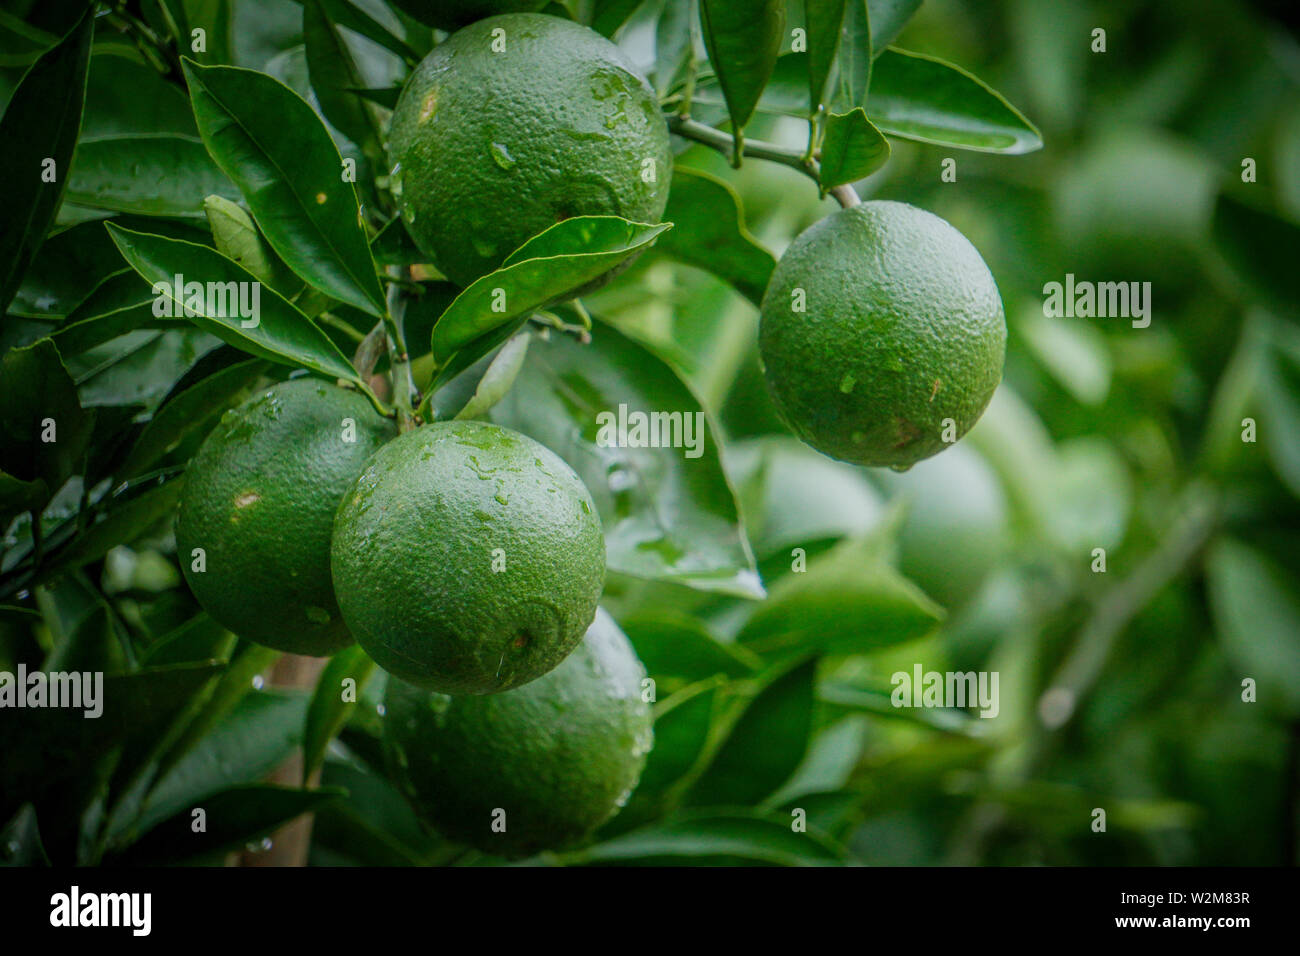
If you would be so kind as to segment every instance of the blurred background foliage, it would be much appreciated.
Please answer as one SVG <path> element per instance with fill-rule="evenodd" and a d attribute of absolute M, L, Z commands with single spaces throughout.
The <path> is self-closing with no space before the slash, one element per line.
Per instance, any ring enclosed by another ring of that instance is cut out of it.
<path fill-rule="evenodd" d="M 605 403 L 706 410 L 768 600 L 755 602 L 752 575 L 719 580 L 669 554 L 682 582 L 612 572 L 605 599 L 657 681 L 656 746 L 639 790 L 592 847 L 546 860 L 571 863 L 1158 864 L 1295 864 L 1300 800 L 1300 308 L 1296 294 L 1300 199 L 1300 43 L 1277 17 L 1284 4 L 1153 0 L 926 0 L 895 42 L 961 64 L 1003 94 L 1042 130 L 1043 150 L 1005 157 L 893 139 L 890 162 L 856 187 L 864 196 L 909 201 L 951 220 L 982 252 L 1001 288 L 1010 332 L 1005 381 L 981 422 L 961 444 L 899 475 L 826 460 L 790 437 L 767 402 L 755 346 L 757 306 L 741 292 L 766 260 L 761 248 L 726 248 L 730 285 L 666 241 L 584 304 L 599 320 L 588 356 L 565 337 L 534 341 L 514 389 L 490 414 L 557 447 L 593 425 L 555 397 L 576 380 Z M 278 656 L 220 631 L 194 604 L 177 571 L 166 485 L 145 489 L 88 531 L 78 483 L 51 500 L 43 520 L 82 541 L 37 587 L 7 590 L 0 612 L 0 667 L 102 667 L 129 683 L 143 666 L 171 668 L 142 700 L 142 719 L 89 731 L 5 720 L 0 848 L 12 862 L 218 862 L 305 811 L 315 811 L 311 864 L 493 863 L 425 832 L 383 773 L 378 741 L 383 678 L 355 651 L 333 658 L 315 693 L 271 688 L 261 678 Z M 192 386 L 207 386 L 201 409 L 217 414 L 272 371 L 195 331 L 138 331 L 63 359 L 101 437 L 138 432 Z M 0 328 L 0 350 L 25 345 L 69 323 L 99 282 L 122 266 L 96 221 L 111 214 L 130 225 L 139 208 L 107 209 L 88 187 L 85 206 L 73 195 Z M 752 159 L 733 171 L 722 157 L 679 141 L 676 215 L 726 216 L 731 202 L 708 183 L 731 184 L 754 242 L 774 255 L 836 204 L 794 170 Z M 711 472 L 635 471 L 600 459 L 600 486 L 584 471 L 603 512 L 688 523 L 682 550 L 736 552 Z M 96 41 L 83 135 L 195 134 L 185 99 L 110 38 Z M 316 105 L 299 2 L 186 3 L 235 63 L 277 76 Z M 1000 713 L 891 707 L 891 675 L 919 664 L 927 671 L 997 671 Z M 1043 285 L 1077 279 L 1152 282 L 1152 324 L 1045 316 Z M 597 16 L 617 7 L 618 42 L 652 73 L 659 17 L 678 0 L 594 4 Z M 8 20 L 0 69 L 0 95 L 9 98 L 38 41 Z M 373 43 L 350 43 L 368 89 L 391 89 L 405 67 Z M 747 135 L 801 148 L 807 122 L 761 105 Z M 319 790 L 261 782 L 299 747 L 321 773 Z M 197 416 L 150 465 L 180 467 L 214 418 Z M 29 519 L 10 525 L 0 583 L 11 584 L 32 543 Z M 148 229 L 207 242 L 202 219 L 152 211 Z M 420 31 L 380 3 L 360 4 L 420 54 Z M 225 825 L 196 843 L 186 823 L 197 801 Z M 358 707 L 337 704 L 338 680 L 351 674 L 365 686 Z M 334 129 L 340 148 L 376 173 L 365 150 Z M 42 5 L 18 2 L 14 14 L 40 26 Z M 123 474 L 100 439 L 100 474 Z M 790 832 L 794 808 L 807 812 L 809 833 Z M 1092 832 L 1094 807 L 1107 811 L 1106 833 Z M 649 475 L 662 483 L 646 498 L 634 484 Z M 1258 702 L 1243 702 L 1244 679 L 1258 682 Z M 940 180 L 945 159 L 956 158 L 956 182 Z M 808 570 L 792 574 L 792 549 L 802 549 Z M 1105 29 L 1105 52 L 1091 52 L 1095 28 Z M 1256 442 L 1243 442 L 1243 419 L 1256 422 Z M 802 2 L 790 2 L 789 25 L 802 23 Z M 1258 181 L 1241 182 L 1247 157 Z"/>

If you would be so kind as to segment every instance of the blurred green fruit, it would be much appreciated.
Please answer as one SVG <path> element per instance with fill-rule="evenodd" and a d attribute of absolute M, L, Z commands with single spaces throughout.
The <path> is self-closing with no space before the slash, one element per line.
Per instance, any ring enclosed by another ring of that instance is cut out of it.
<path fill-rule="evenodd" d="M 933 598 L 951 610 L 963 606 L 974 596 L 990 570 L 998 566 L 1009 544 L 1008 509 L 1006 499 L 995 472 L 974 449 L 961 444 L 946 454 L 920 463 L 905 474 L 880 473 L 879 480 L 892 494 L 904 496 L 909 506 L 898 535 L 900 570 Z"/>
<path fill-rule="evenodd" d="M 901 202 L 874 201 L 838 211 L 813 225 L 795 240 L 776 267 L 762 303 L 759 343 L 767 383 L 780 413 L 798 437 L 829 456 L 858 464 L 904 468 L 941 451 L 968 431 L 986 407 L 1001 377 L 1007 335 L 1002 306 L 995 281 L 977 251 L 958 231 L 937 216 Z"/>
<path fill-rule="evenodd" d="M 641 694 L 645 672 L 629 641 L 610 616 L 601 609 L 581 643 L 558 668 L 522 687 L 496 695 L 448 697 L 390 679 L 385 699 L 384 737 L 391 773 L 421 815 L 446 837 L 500 857 L 519 858 L 549 849 L 560 849 L 583 841 L 624 805 L 639 779 L 653 740 L 651 708 Z"/>
<path fill-rule="evenodd" d="M 562 220 L 577 216 L 611 215 L 642 222 L 659 223 L 667 201 L 672 163 L 667 126 L 652 91 L 614 44 L 588 28 L 559 18 L 536 14 L 512 14 L 473 23 L 433 50 L 412 73 L 393 112 L 389 150 L 395 190 L 407 228 L 415 242 L 452 281 L 465 286 L 496 268 L 525 241 Z"/>
<path fill-rule="evenodd" d="M 226 413 L 199 449 L 187 468 L 176 528 L 178 554 L 185 577 L 201 606 L 220 624 L 249 641 L 292 653 L 326 656 L 353 642 L 336 603 L 330 572 L 330 542 L 335 510 L 373 452 L 397 434 L 394 423 L 380 416 L 364 396 L 314 379 L 299 379 L 276 385 Z M 203 549 L 204 571 L 195 570 L 195 549 Z"/>
<path fill-rule="evenodd" d="M 361 646 L 384 669 L 408 682 L 445 693 L 484 694 L 508 690 L 535 679 L 557 666 L 581 640 L 594 615 L 605 577 L 605 547 L 600 521 L 586 487 L 567 464 L 535 440 L 498 426 L 472 420 L 432 424 L 404 434 L 375 453 L 342 501 L 335 522 L 332 555 L 333 578 L 343 616 Z"/>

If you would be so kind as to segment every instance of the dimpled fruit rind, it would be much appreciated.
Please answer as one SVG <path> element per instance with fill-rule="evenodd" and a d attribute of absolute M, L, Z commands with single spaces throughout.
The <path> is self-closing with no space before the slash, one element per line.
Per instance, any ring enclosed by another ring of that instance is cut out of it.
<path fill-rule="evenodd" d="M 484 422 L 456 421 L 431 424 L 404 434 L 378 451 L 341 502 L 335 525 L 332 552 L 333 579 L 345 620 L 362 647 L 385 671 L 425 688 L 453 694 L 486 694 L 507 690 L 539 677 L 558 665 L 578 643 L 593 618 L 604 581 L 605 547 L 600 522 L 588 491 L 569 466 L 548 449 L 524 435 Z"/>
<path fill-rule="evenodd" d="M 418 21 L 445 30 L 453 30 L 479 19 L 499 14 L 537 11 L 545 7 L 549 0 L 393 0 L 394 5 Z"/>
<path fill-rule="evenodd" d="M 582 842 L 624 805 L 638 782 L 653 740 L 651 709 L 641 694 L 645 671 L 625 635 L 602 608 L 578 648 L 556 669 L 523 687 L 497 695 L 452 697 L 425 691 L 391 678 L 385 696 L 384 737 L 390 772 L 419 814 L 446 837 L 498 856 L 517 858 Z"/>
<path fill-rule="evenodd" d="M 994 279 L 974 246 L 954 226 L 928 212 L 900 202 L 873 201 L 838 211 L 810 227 L 793 242 L 775 269 L 762 303 L 759 342 L 765 377 L 778 412 L 799 438 L 831 457 L 863 465 L 905 468 L 942 450 L 969 430 L 985 409 L 1001 379 L 1007 334 L 1002 305 Z"/>
<path fill-rule="evenodd" d="M 659 223 L 667 201 L 672 163 L 668 130 L 653 92 L 615 45 L 588 28 L 557 17 L 538 14 L 514 14 L 483 19 L 459 31 L 425 57 L 411 75 L 394 110 L 389 143 L 393 188 L 408 230 L 415 242 L 452 281 L 465 286 L 492 270 L 527 240 L 564 219 L 587 215 L 613 215 L 640 222 Z M 504 42 L 503 52 L 493 52 L 493 42 Z"/>
<path fill-rule="evenodd" d="M 330 542 L 336 506 L 376 449 L 396 435 L 396 425 L 379 415 L 363 395 L 315 379 L 303 378 L 274 385 L 225 413 L 188 465 L 176 526 L 177 549 L 186 580 L 202 608 L 222 626 L 250 641 L 287 652 L 318 656 L 329 655 L 353 642 L 335 600 L 330 571 Z M 202 549 L 203 571 L 195 570 L 195 549 Z"/>

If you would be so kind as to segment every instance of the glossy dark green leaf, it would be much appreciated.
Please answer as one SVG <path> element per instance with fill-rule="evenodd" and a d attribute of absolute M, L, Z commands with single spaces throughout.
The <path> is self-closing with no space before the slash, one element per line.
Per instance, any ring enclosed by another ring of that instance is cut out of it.
<path fill-rule="evenodd" d="M 186 282 L 220 283 L 229 288 L 247 289 L 250 305 L 253 286 L 259 290 L 259 313 L 256 326 L 244 328 L 244 321 L 237 309 L 211 307 L 219 303 L 206 301 L 200 314 L 185 314 L 186 319 L 233 346 L 258 357 L 285 365 L 306 367 L 331 377 L 343 378 L 363 386 L 360 377 L 337 346 L 301 312 L 269 287 L 261 286 L 257 279 L 234 261 L 207 247 L 144 233 L 134 232 L 111 225 L 107 226 L 129 264 L 182 312 L 188 312 L 175 297 L 174 276 L 183 276 Z"/>
<path fill-rule="evenodd" d="M 322 112 L 331 124 L 360 147 L 365 155 L 378 162 L 382 156 L 383 123 L 373 104 L 352 91 L 366 86 L 351 50 L 327 13 L 324 0 L 303 0 L 303 34 L 310 79 Z"/>
<path fill-rule="evenodd" d="M 695 780 L 695 772 L 702 768 L 718 708 L 717 699 L 726 679 L 718 676 L 691 684 L 660 700 L 655 706 L 654 745 L 649 755 L 639 783 L 628 804 L 606 832 L 621 832 L 660 816 L 676 803 L 681 794 Z"/>
<path fill-rule="evenodd" d="M 1248 204 L 1226 194 L 1221 194 L 1216 201 L 1213 218 L 1212 233 L 1215 249 L 1252 296 L 1279 315 L 1300 318 L 1300 269 L 1296 268 L 1295 250 L 1300 248 L 1300 225 Z"/>
<path fill-rule="evenodd" d="M 865 178 L 885 164 L 890 154 L 890 147 L 883 134 L 869 120 L 864 110 L 859 107 L 846 114 L 832 113 L 827 116 L 822 151 L 820 180 L 823 189 L 855 182 Z"/>
<path fill-rule="evenodd" d="M 611 40 L 644 0 L 593 0 L 590 27 Z"/>
<path fill-rule="evenodd" d="M 1300 582 L 1257 549 L 1234 539 L 1224 538 L 1216 542 L 1207 556 L 1206 572 L 1217 635 L 1233 667 L 1233 684 L 1250 678 L 1257 684 L 1257 700 L 1266 711 L 1293 719 L 1300 715 Z"/>
<path fill-rule="evenodd" d="M 676 226 L 659 240 L 658 248 L 678 260 L 713 273 L 733 286 L 756 306 L 760 304 L 776 260 L 745 228 L 739 197 L 728 183 L 707 173 L 679 166 L 674 169 L 673 184 L 665 217 Z"/>
<path fill-rule="evenodd" d="M 78 146 L 67 190 L 67 200 L 89 207 L 148 216 L 199 218 L 203 215 L 203 199 L 210 194 L 221 195 L 228 199 L 238 198 L 238 191 L 212 161 L 200 140 L 193 137 L 165 133 L 84 140 Z"/>
<path fill-rule="evenodd" d="M 239 849 L 264 837 L 296 818 L 344 795 L 343 791 L 336 789 L 302 790 L 266 784 L 248 784 L 208 795 L 198 804 L 204 811 L 205 828 L 195 833 L 192 808 L 184 809 L 153 827 L 146 836 L 123 853 L 110 858 L 109 862 L 115 865 L 143 866 L 182 862 Z"/>
<path fill-rule="evenodd" d="M 238 703 L 191 751 L 155 783 L 135 828 L 142 834 L 169 817 L 203 805 L 202 800 L 230 786 L 255 782 L 279 765 L 300 743 L 308 700 L 304 694 L 261 691 L 245 694 Z"/>
<path fill-rule="evenodd" d="M 208 430 L 225 411 L 245 398 L 268 367 L 262 360 L 250 360 L 227 367 L 195 384 L 162 406 L 147 424 L 116 473 L 120 480 L 141 474 L 192 434 Z"/>
<path fill-rule="evenodd" d="M 91 434 L 92 421 L 82 407 L 73 381 L 61 360 L 57 347 L 48 339 L 43 339 L 28 347 L 12 349 L 0 361 L 0 470 L 16 479 L 26 482 L 41 480 L 52 495 L 72 474 L 79 472 Z"/>
<path fill-rule="evenodd" d="M 436 361 L 443 365 L 457 351 L 519 317 L 560 301 L 644 249 L 672 224 L 636 224 L 614 216 L 594 216 L 566 219 L 528 241 L 508 257 L 500 269 L 477 280 L 456 298 L 434 326 L 432 349 Z"/>
<path fill-rule="evenodd" d="M 354 184 L 343 180 L 343 161 L 325 126 L 301 97 L 267 74 L 231 67 L 202 67 L 186 59 L 185 68 L 200 133 L 213 159 L 239 188 L 269 243 L 294 272 L 324 293 L 375 316 L 383 315 L 385 303 L 360 218 L 359 200 Z"/>
<path fill-rule="evenodd" d="M 920 7 L 922 0 L 867 0 L 870 17 L 872 55 L 878 58 L 897 37 L 910 19 Z"/>
<path fill-rule="evenodd" d="M 55 46 L 40 56 L 24 76 L 10 98 L 0 123 L 0 179 L 6 191 L 5 227 L 0 230 L 0 313 L 7 308 L 55 218 L 66 185 L 82 115 L 94 19 L 89 6 L 75 27 Z M 53 160 L 53 182 L 44 181 L 48 160 Z"/>
<path fill-rule="evenodd" d="M 858 0 L 805 0 L 805 14 L 807 37 L 807 56 L 810 114 L 815 114 L 823 103 L 827 85 L 840 43 L 841 32 L 845 16 L 846 4 Z"/>
<path fill-rule="evenodd" d="M 744 707 L 704 772 L 691 789 L 688 800 L 692 805 L 728 806 L 756 804 L 780 788 L 803 760 L 812 728 L 815 680 L 818 658 L 811 657 L 790 665 L 784 665 L 762 678 L 759 691 Z"/>
<path fill-rule="evenodd" d="M 329 20 L 362 36 L 412 64 L 421 59 L 421 55 L 400 37 L 395 35 L 390 29 L 376 20 L 365 10 L 348 0 L 318 0 Z M 303 4 L 305 16 L 307 7 L 311 5 L 311 0 L 294 0 Z"/>
<path fill-rule="evenodd" d="M 599 322 L 587 347 L 562 334 L 534 342 L 514 387 L 492 411 L 491 420 L 532 436 L 560 455 L 576 470 L 593 495 L 604 526 L 609 569 L 645 578 L 667 580 L 700 589 L 756 597 L 762 594 L 740 523 L 734 496 L 721 467 L 716 431 L 696 398 L 672 368 L 650 350 Z M 620 404 L 630 411 L 681 414 L 683 444 L 686 423 L 703 425 L 690 442 L 699 449 L 699 457 L 686 458 L 687 449 L 671 447 L 616 447 L 602 442 L 601 424 L 607 424 L 603 438 L 615 440 Z"/>
<path fill-rule="evenodd" d="M 832 866 L 840 864 L 845 852 L 827 838 L 811 831 L 800 833 L 794 831 L 789 820 L 776 815 L 737 811 L 726 813 L 694 814 L 629 832 L 580 851 L 566 858 L 568 862 L 589 864 L 694 865 L 742 864 L 784 866 Z"/>
<path fill-rule="evenodd" d="M 183 481 L 174 479 L 134 497 L 118 506 L 109 505 L 103 519 L 90 526 L 53 560 L 50 566 L 51 571 L 65 571 L 102 558 L 112 547 L 129 544 L 173 513 L 178 503 Z"/>
<path fill-rule="evenodd" d="M 919 638 L 932 631 L 943 618 L 943 610 L 879 556 L 878 544 L 871 538 L 847 540 L 809 562 L 806 572 L 787 575 L 776 582 L 767 601 L 757 607 L 740 631 L 737 640 L 752 651 L 767 654 L 799 653 L 814 650 L 827 654 L 856 653 Z"/>
<path fill-rule="evenodd" d="M 1042 138 L 1036 127 L 1003 97 L 973 75 L 938 58 L 892 48 L 881 54 L 874 67 L 868 112 L 872 121 L 886 134 L 912 140 L 978 151 L 1017 154 L 1042 148 Z"/>
<path fill-rule="evenodd" d="M 720 83 L 727 105 L 738 147 L 743 140 L 742 131 L 749 121 L 775 66 L 784 37 L 785 7 L 783 0 L 754 0 L 750 3 L 738 4 L 730 0 L 700 0 L 702 27 L 711 65 Z"/>
<path fill-rule="evenodd" d="M 198 135 L 188 98 L 176 84 L 168 81 L 152 67 L 127 57 L 106 53 L 92 55 L 81 132 L 82 142 L 100 138 L 163 133 L 194 137 Z"/>
<path fill-rule="evenodd" d="M 653 611 L 645 610 L 622 618 L 619 623 L 631 641 L 648 674 L 660 684 L 660 694 L 672 689 L 672 682 L 691 683 L 721 674 L 734 678 L 751 675 L 760 663 L 735 646 L 718 641 L 696 617 L 665 608 Z"/>
<path fill-rule="evenodd" d="M 375 670 L 375 665 L 358 644 L 354 644 L 335 654 L 320 675 L 307 712 L 303 743 L 304 760 L 302 778 L 305 783 L 322 764 L 330 741 L 344 725 L 359 699 L 365 684 Z M 344 681 L 352 681 L 351 688 L 345 688 Z"/>

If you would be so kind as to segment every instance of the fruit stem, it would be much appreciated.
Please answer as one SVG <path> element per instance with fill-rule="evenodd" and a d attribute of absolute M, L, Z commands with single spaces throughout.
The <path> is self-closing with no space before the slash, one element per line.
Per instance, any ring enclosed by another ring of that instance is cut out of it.
<path fill-rule="evenodd" d="M 403 282 L 410 282 L 409 266 L 395 266 L 388 269 L 390 277 L 398 281 L 390 282 L 387 291 L 387 307 L 382 321 L 387 331 L 390 365 L 390 376 L 393 387 L 393 398 L 397 413 L 399 431 L 405 432 L 413 429 L 419 423 L 415 410 L 420 404 L 421 397 L 413 379 L 410 358 L 404 335 L 404 314 L 406 295 Z"/>
<path fill-rule="evenodd" d="M 743 155 L 782 164 L 798 170 L 820 185 L 820 167 L 816 151 L 789 148 L 761 140 L 743 139 Z M 731 135 L 693 119 L 681 113 L 672 113 L 666 117 L 670 131 L 682 137 L 696 141 L 717 151 L 738 167 L 736 144 Z M 836 194 L 836 198 L 844 205 L 857 204 L 848 202 L 846 198 Z"/>
<path fill-rule="evenodd" d="M 843 208 L 847 209 L 861 204 L 861 198 L 853 187 L 847 184 L 843 184 L 831 188 L 829 192 Z"/>

